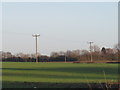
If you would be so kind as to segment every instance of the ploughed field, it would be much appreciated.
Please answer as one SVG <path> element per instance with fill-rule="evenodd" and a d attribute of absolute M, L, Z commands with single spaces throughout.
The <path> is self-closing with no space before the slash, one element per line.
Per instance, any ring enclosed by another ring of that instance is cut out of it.
<path fill-rule="evenodd" d="M 13 87 L 21 88 L 25 87 L 30 88 L 35 87 L 36 84 L 37 86 L 43 85 L 44 88 L 44 83 L 46 83 L 50 85 L 49 87 L 51 87 L 53 86 L 49 84 L 57 83 L 70 84 L 74 83 L 73 84 L 77 83 L 76 84 L 82 83 L 80 84 L 87 83 L 100 83 L 111 82 L 113 83 L 118 81 L 118 64 L 97 63 L 66 63 L 44 62 L 34 63 L 36 62 L 2 62 L 2 82 L 3 88 L 15 88 Z M 34 83 L 34 85 L 32 84 L 30 83 Z M 37 84 L 39 83 L 41 83 L 38 85 Z"/>

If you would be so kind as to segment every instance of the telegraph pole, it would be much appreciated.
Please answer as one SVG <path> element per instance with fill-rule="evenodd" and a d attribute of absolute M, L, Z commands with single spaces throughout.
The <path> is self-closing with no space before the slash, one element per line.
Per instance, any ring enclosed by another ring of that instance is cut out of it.
<path fill-rule="evenodd" d="M 94 42 L 87 42 L 90 44 L 90 57 L 91 63 L 93 61 L 92 54 L 92 48 L 91 44 Z"/>
<path fill-rule="evenodd" d="M 41 35 L 37 34 L 34 34 L 31 36 L 35 37 L 36 41 L 36 63 L 38 63 L 38 57 L 37 46 L 37 38 Z"/>

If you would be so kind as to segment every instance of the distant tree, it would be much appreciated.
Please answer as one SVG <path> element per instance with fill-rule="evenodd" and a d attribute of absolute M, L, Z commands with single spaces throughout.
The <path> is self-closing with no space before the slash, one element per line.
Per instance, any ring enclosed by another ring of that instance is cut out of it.
<path fill-rule="evenodd" d="M 92 47 L 93 51 L 96 52 L 100 52 L 100 50 L 99 46 L 95 45 L 93 46 Z"/>
<path fill-rule="evenodd" d="M 17 52 L 16 57 L 20 57 L 23 58 L 24 56 L 24 54 L 22 53 L 18 53 Z"/>
<path fill-rule="evenodd" d="M 56 57 L 50 57 L 49 61 L 54 62 L 64 62 L 65 61 L 65 57 L 63 56 L 60 56 Z M 67 58 L 67 62 L 72 61 L 77 61 L 77 59 L 76 58 L 68 57 Z"/>
<path fill-rule="evenodd" d="M 72 55 L 72 51 L 68 50 L 67 50 L 65 54 L 67 57 L 71 57 Z"/>
<path fill-rule="evenodd" d="M 52 57 L 56 57 L 60 55 L 56 52 L 53 52 L 49 55 Z"/>
<path fill-rule="evenodd" d="M 114 48 L 118 51 L 120 51 L 120 43 L 119 43 L 115 45 Z"/>
<path fill-rule="evenodd" d="M 115 54 L 118 60 L 120 59 L 120 43 L 119 43 L 115 45 L 114 48 L 116 50 Z"/>
<path fill-rule="evenodd" d="M 61 51 L 59 52 L 58 53 L 59 56 L 64 56 L 65 54 L 65 52 Z"/>
<path fill-rule="evenodd" d="M 85 61 L 90 60 L 90 55 L 89 51 L 85 50 L 81 50 L 80 55 L 80 60 L 84 61 L 83 60 Z"/>
<path fill-rule="evenodd" d="M 13 56 L 11 52 L 2 52 L 2 57 L 5 58 L 11 58 Z"/>
<path fill-rule="evenodd" d="M 21 59 L 25 62 L 28 62 L 29 61 L 31 56 L 30 55 L 30 54 L 29 54 L 20 53 L 16 54 L 16 58 L 17 57 L 23 58 Z"/>
<path fill-rule="evenodd" d="M 49 61 L 49 57 L 45 55 L 40 55 L 42 56 L 38 56 L 38 61 L 41 62 L 48 62 Z"/>
<path fill-rule="evenodd" d="M 32 58 L 36 58 L 36 54 L 31 54 L 30 57 Z"/>
<path fill-rule="evenodd" d="M 101 50 L 102 55 L 103 54 L 106 54 L 106 49 L 103 47 Z"/>
<path fill-rule="evenodd" d="M 106 53 L 109 54 L 113 54 L 114 52 L 113 53 L 113 49 L 109 48 L 106 48 Z"/>
<path fill-rule="evenodd" d="M 80 55 L 80 50 L 75 50 L 71 51 L 69 50 L 64 54 L 68 57 L 79 59 Z"/>
<path fill-rule="evenodd" d="M 78 61 L 80 58 L 80 52 L 82 51 L 78 50 L 73 50 L 72 53 L 72 57 L 77 59 Z"/>
<path fill-rule="evenodd" d="M 81 50 L 81 55 L 89 54 L 89 51 L 85 50 Z"/>

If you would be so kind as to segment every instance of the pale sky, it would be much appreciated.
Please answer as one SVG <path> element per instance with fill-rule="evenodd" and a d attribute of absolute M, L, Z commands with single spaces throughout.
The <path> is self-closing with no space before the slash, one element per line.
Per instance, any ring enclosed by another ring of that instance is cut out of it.
<path fill-rule="evenodd" d="M 51 52 L 56 51 L 63 51 L 80 49 L 87 49 L 88 51 L 89 45 L 87 42 L 92 41 L 94 42 L 93 45 L 97 45 L 101 48 L 104 47 L 111 48 L 115 47 L 113 46 L 118 43 L 118 3 L 116 2 L 25 2 L 18 2 L 5 2 L 7 3 L 2 3 L 2 31 L 3 39 L 2 37 L 3 42 L 3 46 L 2 50 L 12 52 L 13 54 L 22 52 L 25 53 L 35 53 L 35 40 L 32 36 L 32 34 L 37 33 L 41 35 L 38 39 L 38 52 L 45 55 L 50 55 Z"/>

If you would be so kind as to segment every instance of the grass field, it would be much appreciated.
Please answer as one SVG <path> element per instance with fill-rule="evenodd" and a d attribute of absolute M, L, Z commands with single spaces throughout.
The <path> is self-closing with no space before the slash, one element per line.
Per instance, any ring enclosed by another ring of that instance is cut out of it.
<path fill-rule="evenodd" d="M 117 82 L 118 78 L 118 64 L 114 64 L 96 63 L 92 63 L 88 64 L 84 63 L 53 63 L 55 62 L 49 63 L 45 62 L 43 63 L 41 62 L 37 64 L 34 62 L 3 62 L 2 65 L 2 76 L 3 88 L 12 87 L 11 85 L 13 85 L 17 87 L 22 87 L 20 84 L 16 85 L 16 83 L 34 82 L 45 83 L 89 83 L 104 83 L 105 81 L 105 77 L 108 82 Z M 29 85 L 28 87 L 30 87 Z"/>

